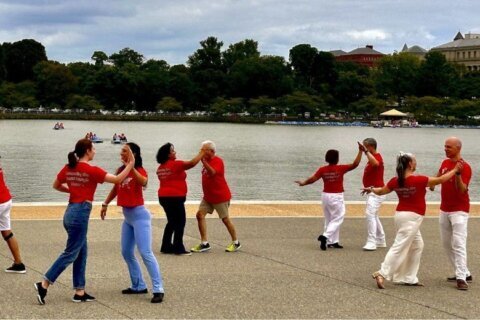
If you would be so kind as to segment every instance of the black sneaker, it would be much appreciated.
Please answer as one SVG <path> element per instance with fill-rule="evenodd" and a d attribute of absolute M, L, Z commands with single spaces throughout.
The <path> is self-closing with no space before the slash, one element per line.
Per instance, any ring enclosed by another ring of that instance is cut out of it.
<path fill-rule="evenodd" d="M 151 303 L 160 303 L 162 302 L 164 297 L 164 293 L 153 293 L 153 296 L 151 300 Z"/>
<path fill-rule="evenodd" d="M 447 281 L 452 282 L 456 282 L 457 280 L 456 276 L 452 276 L 454 277 L 449 277 L 448 276 Z M 466 277 L 466 282 L 473 282 L 473 278 L 472 275 L 470 275 Z"/>
<path fill-rule="evenodd" d="M 328 244 L 327 246 L 328 248 L 332 248 L 343 249 L 343 246 L 341 245 L 337 242 L 338 243 Z"/>
<path fill-rule="evenodd" d="M 26 269 L 24 264 L 23 263 L 15 264 L 15 262 L 12 266 L 6 269 L 5 268 L 5 272 L 10 273 L 15 273 L 24 274 L 26 273 Z"/>
<path fill-rule="evenodd" d="M 37 299 L 40 305 L 44 305 L 45 303 L 45 298 L 47 294 L 47 289 L 43 288 L 42 286 L 42 282 L 38 282 L 34 284 L 34 286 L 37 292 Z"/>
<path fill-rule="evenodd" d="M 320 248 L 323 252 L 324 251 L 327 249 L 326 242 L 327 244 L 327 238 L 325 236 L 321 235 L 318 237 L 318 241 L 320 241 Z"/>
<path fill-rule="evenodd" d="M 144 294 L 148 293 L 148 289 L 146 288 L 142 290 L 135 290 L 131 288 L 127 288 L 127 289 L 122 290 L 122 294 Z"/>
<path fill-rule="evenodd" d="M 192 255 L 191 251 L 183 250 L 185 251 L 177 252 L 173 253 L 176 255 L 183 256 L 190 256 Z"/>
<path fill-rule="evenodd" d="M 75 294 L 73 298 L 72 297 L 72 301 L 77 303 L 82 302 L 87 302 L 94 301 L 95 299 L 95 297 L 91 296 L 85 292 L 84 295 L 81 295 Z"/>

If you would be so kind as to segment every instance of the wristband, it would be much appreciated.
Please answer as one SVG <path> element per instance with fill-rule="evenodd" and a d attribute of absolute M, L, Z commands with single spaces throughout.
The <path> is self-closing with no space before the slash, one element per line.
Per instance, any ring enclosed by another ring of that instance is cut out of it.
<path fill-rule="evenodd" d="M 102 203 L 102 207 L 108 207 L 108 204 L 104 203 Z"/>

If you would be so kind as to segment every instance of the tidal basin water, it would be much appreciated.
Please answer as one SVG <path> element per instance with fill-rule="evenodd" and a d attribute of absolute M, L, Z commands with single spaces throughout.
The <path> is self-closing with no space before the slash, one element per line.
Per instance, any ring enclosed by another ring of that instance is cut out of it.
<path fill-rule="evenodd" d="M 463 157 L 472 165 L 473 177 L 470 186 L 471 201 L 480 201 L 478 171 L 480 163 L 479 129 L 393 128 L 378 129 L 366 127 L 314 127 L 238 124 L 177 122 L 150 122 L 64 121 L 65 130 L 52 130 L 55 121 L 45 120 L 0 120 L 0 162 L 4 169 L 6 181 L 14 197 L 14 202 L 59 202 L 68 200 L 68 195 L 52 190 L 52 183 L 57 173 L 67 161 L 67 152 L 72 151 L 77 140 L 85 136 L 86 132 L 93 132 L 107 141 L 96 145 L 96 156 L 92 163 L 112 172 L 120 165 L 119 154 L 121 146 L 111 144 L 110 140 L 114 133 L 125 133 L 129 141 L 135 142 L 141 146 L 144 165 L 150 177 L 145 194 L 145 201 L 156 201 L 159 182 L 155 173 L 158 165 L 155 159 L 156 152 L 161 145 L 167 142 L 175 144 L 178 159 L 191 159 L 198 151 L 203 140 L 213 140 L 217 145 L 217 154 L 223 158 L 226 166 L 226 176 L 233 194 L 233 200 L 260 200 L 264 201 L 295 200 L 319 201 L 323 185 L 321 180 L 312 185 L 299 187 L 293 181 L 306 178 L 316 171 L 318 167 L 324 165 L 324 154 L 329 149 L 338 149 L 340 153 L 340 163 L 351 163 L 358 150 L 356 142 L 372 136 L 378 141 L 378 149 L 384 157 L 386 182 L 395 175 L 395 158 L 399 151 L 415 153 L 417 160 L 417 174 L 435 175 L 444 156 L 443 145 L 446 137 L 456 136 L 463 140 Z M 366 161 L 364 156 L 359 167 L 345 176 L 345 200 L 363 200 L 360 194 L 361 180 Z M 201 164 L 188 171 L 188 200 L 201 200 Z M 110 183 L 98 186 L 95 201 L 103 201 L 111 187 Z M 428 193 L 428 201 L 439 201 L 440 195 L 438 190 Z M 387 200 L 396 201 L 396 195 L 390 194 Z"/>

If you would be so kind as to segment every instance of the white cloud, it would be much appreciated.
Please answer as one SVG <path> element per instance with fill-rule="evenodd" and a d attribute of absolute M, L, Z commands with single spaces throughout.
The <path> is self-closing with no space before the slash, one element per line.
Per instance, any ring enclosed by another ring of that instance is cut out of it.
<path fill-rule="evenodd" d="M 363 30 L 361 31 L 357 30 L 347 31 L 344 33 L 346 36 L 351 38 L 355 40 L 366 41 L 376 41 L 385 40 L 389 38 L 390 38 L 390 34 L 382 30 L 378 29 L 371 29 L 369 30 Z"/>

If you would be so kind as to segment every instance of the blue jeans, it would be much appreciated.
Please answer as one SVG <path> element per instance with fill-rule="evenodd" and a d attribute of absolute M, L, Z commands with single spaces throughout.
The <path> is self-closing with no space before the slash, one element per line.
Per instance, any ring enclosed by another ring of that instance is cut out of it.
<path fill-rule="evenodd" d="M 60 275 L 69 265 L 73 263 L 73 289 L 85 289 L 85 277 L 87 254 L 87 235 L 89 218 L 92 207 L 91 202 L 83 202 L 81 203 L 71 203 L 68 205 L 64 215 L 63 224 L 68 236 L 66 247 L 44 276 L 45 280 L 53 284 Z"/>
<path fill-rule="evenodd" d="M 157 293 L 164 292 L 163 283 L 159 265 L 152 251 L 152 239 L 151 216 L 150 212 L 143 205 L 134 207 L 123 207 L 124 221 L 122 225 L 121 239 L 122 255 L 128 267 L 131 280 L 131 288 L 138 291 L 146 289 L 146 285 L 144 281 L 139 263 L 135 256 L 135 245 L 136 245 L 151 278 L 153 289 L 153 293 Z"/>

